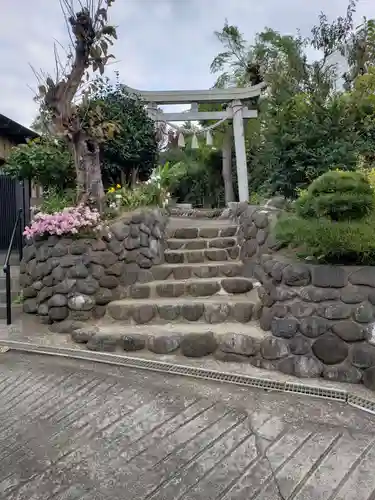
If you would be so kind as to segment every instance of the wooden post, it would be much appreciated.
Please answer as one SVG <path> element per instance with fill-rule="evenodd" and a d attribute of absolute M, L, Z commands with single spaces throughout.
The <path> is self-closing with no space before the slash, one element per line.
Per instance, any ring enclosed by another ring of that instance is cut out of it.
<path fill-rule="evenodd" d="M 243 106 L 241 100 L 236 100 L 232 102 L 233 116 L 233 127 L 236 157 L 237 175 L 238 180 L 239 202 L 249 201 L 249 193 L 248 178 L 246 154 L 244 130 L 243 117 Z"/>

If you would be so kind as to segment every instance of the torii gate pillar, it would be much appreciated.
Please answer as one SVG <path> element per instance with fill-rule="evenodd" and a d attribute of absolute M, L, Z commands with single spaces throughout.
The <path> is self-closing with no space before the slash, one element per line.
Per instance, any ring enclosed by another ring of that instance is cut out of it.
<path fill-rule="evenodd" d="M 244 130 L 243 106 L 241 100 L 236 100 L 232 102 L 233 116 L 233 129 L 235 146 L 236 160 L 237 173 L 239 197 L 239 202 L 245 202 L 249 200 L 248 172 L 247 167 L 246 150 Z"/>

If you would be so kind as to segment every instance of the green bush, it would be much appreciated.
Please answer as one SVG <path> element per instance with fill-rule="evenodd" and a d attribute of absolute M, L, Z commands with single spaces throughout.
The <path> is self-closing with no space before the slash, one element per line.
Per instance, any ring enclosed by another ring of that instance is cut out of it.
<path fill-rule="evenodd" d="M 143 207 L 164 207 L 168 204 L 170 196 L 166 189 L 162 187 L 158 179 L 159 178 L 152 178 L 146 182 L 138 184 L 133 187 L 117 185 L 108 189 L 106 196 L 106 203 L 107 207 L 106 212 L 107 216 L 111 217 L 123 209 L 128 211 L 137 209 Z"/>
<path fill-rule="evenodd" d="M 327 218 L 313 219 L 307 219 L 291 214 L 286 214 L 277 221 L 275 228 L 275 236 L 280 243 L 296 251 L 298 257 L 313 257 L 320 261 L 336 264 L 342 263 L 346 264 L 375 265 L 375 214 L 371 213 L 368 217 L 361 220 L 333 221 Z"/>
<path fill-rule="evenodd" d="M 329 171 L 312 182 L 308 189 L 301 194 L 295 204 L 296 211 L 299 216 L 303 218 L 318 218 L 325 217 L 335 221 L 340 221 L 360 219 L 369 215 L 374 207 L 374 194 L 373 189 L 365 176 L 359 172 Z"/>
<path fill-rule="evenodd" d="M 143 207 L 163 207 L 166 200 L 165 191 L 161 188 L 155 183 L 151 183 L 147 184 L 144 183 L 139 185 L 134 188 L 123 188 L 122 191 L 123 198 L 122 199 L 122 204 L 126 209 L 131 210 Z"/>
<path fill-rule="evenodd" d="M 6 163 L 3 168 L 3 172 L 11 177 L 22 180 L 26 179 L 30 179 L 43 186 L 44 189 L 49 189 L 51 186 L 62 192 L 66 189 L 75 187 L 75 171 L 71 155 L 66 146 L 62 141 L 47 137 L 33 139 L 27 143 L 13 147 L 8 158 Z"/>
<path fill-rule="evenodd" d="M 75 190 L 67 190 L 63 193 L 54 187 L 50 187 L 47 191 L 44 191 L 43 195 L 43 199 L 40 207 L 38 207 L 41 212 L 49 214 L 53 214 L 57 212 L 61 212 L 64 208 L 76 205 L 75 204 Z"/>

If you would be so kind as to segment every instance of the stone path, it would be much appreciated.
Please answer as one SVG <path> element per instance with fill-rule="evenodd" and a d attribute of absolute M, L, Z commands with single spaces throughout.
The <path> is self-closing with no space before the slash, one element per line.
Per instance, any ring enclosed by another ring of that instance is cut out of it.
<path fill-rule="evenodd" d="M 104 500 L 108 499 L 199 500 L 291 499 L 304 500 L 369 500 L 374 498 L 375 484 L 373 465 L 375 458 L 374 423 L 370 417 L 335 403 L 316 400 L 302 401 L 291 396 L 266 393 L 208 383 L 189 381 L 181 378 L 48 358 L 7 353 L 1 356 L 0 407 L 0 498 L 7 500 Z"/>

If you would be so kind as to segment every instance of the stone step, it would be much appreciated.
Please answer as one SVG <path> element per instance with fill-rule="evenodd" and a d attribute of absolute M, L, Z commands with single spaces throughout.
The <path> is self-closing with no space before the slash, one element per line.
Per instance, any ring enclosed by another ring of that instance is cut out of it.
<path fill-rule="evenodd" d="M 197 263 L 203 263 L 208 261 L 223 262 L 230 260 L 238 259 L 239 255 L 239 246 L 235 246 L 227 249 L 214 249 L 216 248 L 201 250 L 165 250 L 164 254 L 165 262 L 170 264 Z"/>
<path fill-rule="evenodd" d="M 128 325 L 117 322 L 111 322 L 107 320 L 102 320 L 96 324 L 104 334 L 125 335 L 133 333 L 150 335 L 164 335 L 171 332 L 180 333 L 181 335 L 193 333 L 204 333 L 211 332 L 216 335 L 220 335 L 228 333 L 236 333 L 244 335 L 248 335 L 261 340 L 269 335 L 253 322 L 243 324 L 236 322 L 219 323 L 207 325 L 206 323 L 194 322 L 176 324 L 176 323 L 163 324 L 155 325 L 152 330 L 144 325 Z"/>
<path fill-rule="evenodd" d="M 171 238 L 167 240 L 167 248 L 171 250 L 199 250 L 211 248 L 222 249 L 226 249 L 234 247 L 237 245 L 237 239 L 234 237 L 207 238 L 185 239 L 181 239 Z"/>
<path fill-rule="evenodd" d="M 231 278 L 220 278 L 214 278 L 202 279 L 196 278 L 185 280 L 163 280 L 145 283 L 136 283 L 128 289 L 129 297 L 136 299 L 145 299 L 159 297 L 169 298 L 186 296 L 197 297 L 208 297 L 220 295 L 224 296 L 240 294 L 249 294 L 253 289 L 252 279 L 239 277 Z"/>
<path fill-rule="evenodd" d="M 173 279 L 180 280 L 194 278 L 232 277 L 242 276 L 243 272 L 243 264 L 239 261 L 229 261 L 225 262 L 214 262 L 183 264 L 162 264 L 151 268 L 150 270 L 155 280 L 169 280 Z"/>
<path fill-rule="evenodd" d="M 214 225 L 214 224 L 201 227 L 193 221 L 191 223 L 191 227 L 177 227 L 169 225 L 167 228 L 167 236 L 171 238 L 180 239 L 214 238 L 221 237 L 232 237 L 236 235 L 238 231 L 238 225 Z"/>
<path fill-rule="evenodd" d="M 95 327 L 87 326 L 80 330 L 69 332 L 73 341 L 84 344 L 88 341 L 87 348 L 95 351 L 124 352 L 128 355 L 146 357 L 153 353 L 161 355 L 181 354 L 190 355 L 189 357 L 202 357 L 212 353 L 216 359 L 224 361 L 237 361 L 249 363 L 250 359 L 259 349 L 257 348 L 267 336 L 262 330 L 253 323 L 241 324 L 232 322 L 217 324 L 194 323 L 155 325 L 151 328 L 147 325 L 124 325 L 120 323 L 111 323 L 107 321 L 99 322 Z M 63 323 L 52 325 L 51 330 L 55 332 L 70 330 L 69 325 Z"/>
<path fill-rule="evenodd" d="M 248 323 L 251 319 L 254 306 L 257 302 L 254 291 L 253 298 L 246 295 L 218 296 L 203 298 L 165 298 L 143 299 L 133 299 L 127 298 L 111 302 L 108 305 L 107 311 L 110 318 L 126 323 L 139 324 L 161 324 L 174 322 L 181 323 L 191 322 L 220 323 L 228 321 L 237 321 L 240 323 Z"/>

